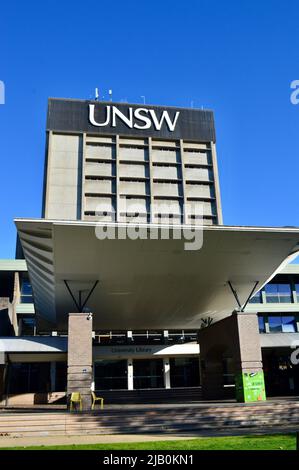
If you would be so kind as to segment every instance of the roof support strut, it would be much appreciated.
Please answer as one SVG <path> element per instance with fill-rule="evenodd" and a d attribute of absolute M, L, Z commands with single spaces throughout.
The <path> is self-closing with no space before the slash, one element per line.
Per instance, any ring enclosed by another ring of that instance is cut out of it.
<path fill-rule="evenodd" d="M 238 305 L 240 311 L 243 313 L 251 297 L 259 282 L 260 281 L 256 281 L 248 297 L 243 306 L 242 305 L 239 299 L 238 293 L 237 292 L 232 285 L 231 281 L 228 281 L 228 284 L 233 294 Z"/>
<path fill-rule="evenodd" d="M 78 312 L 79 313 L 83 312 L 83 310 L 85 307 L 89 299 L 97 285 L 99 281 L 97 279 L 94 283 L 91 289 L 87 295 L 85 300 L 82 304 L 82 290 L 79 290 L 78 297 L 78 302 L 75 297 L 75 296 L 70 287 L 67 280 L 64 280 L 64 283 L 76 307 Z"/>

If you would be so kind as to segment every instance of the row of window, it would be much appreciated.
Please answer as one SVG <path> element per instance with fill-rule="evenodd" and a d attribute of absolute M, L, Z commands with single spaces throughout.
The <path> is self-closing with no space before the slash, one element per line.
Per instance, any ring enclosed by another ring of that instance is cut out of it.
<path fill-rule="evenodd" d="M 50 362 L 45 363 L 11 363 L 9 366 L 8 382 L 7 389 L 9 394 L 48 392 L 52 389 L 51 371 Z M 119 360 L 100 360 L 94 363 L 94 374 L 95 390 L 99 391 L 104 390 L 126 390 L 128 387 L 128 367 L 126 358 Z M 133 385 L 134 389 L 146 389 L 165 388 L 163 361 L 162 359 L 137 359 L 133 361 Z M 182 358 L 170 358 L 169 362 L 170 370 L 170 387 L 192 387 L 199 386 L 200 382 L 199 371 L 199 362 L 197 357 L 184 357 Z M 55 369 L 55 391 L 66 391 L 66 363 L 57 362 Z"/>
<path fill-rule="evenodd" d="M 259 332 L 262 333 L 294 333 L 298 332 L 298 318 L 294 315 L 258 315 L 259 327 Z"/>
<path fill-rule="evenodd" d="M 100 360 L 95 363 L 94 369 L 95 390 L 106 390 L 127 389 L 127 360 Z M 163 359 L 137 359 L 133 361 L 133 385 L 134 389 L 144 389 L 161 388 L 165 387 L 164 378 Z M 190 387 L 199 385 L 199 365 L 198 358 L 187 357 L 183 358 L 171 358 L 169 362 L 170 368 L 170 383 L 171 387 Z"/>
<path fill-rule="evenodd" d="M 260 291 L 251 298 L 250 303 L 263 303 L 264 299 L 268 303 L 293 303 L 294 301 L 299 302 L 299 284 L 295 283 L 293 286 L 289 283 L 269 283 Z M 295 293 L 295 300 L 293 294 L 293 290 Z"/>

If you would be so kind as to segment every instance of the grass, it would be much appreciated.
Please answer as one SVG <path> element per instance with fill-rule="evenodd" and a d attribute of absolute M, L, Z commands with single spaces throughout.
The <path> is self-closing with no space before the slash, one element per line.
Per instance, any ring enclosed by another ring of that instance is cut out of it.
<path fill-rule="evenodd" d="M 99 444 L 70 445 L 60 446 L 37 446 L 23 447 L 3 448 L 0 450 L 193 450 L 283 450 L 296 450 L 296 439 L 295 434 L 278 434 L 280 435 L 248 436 L 220 437 L 205 437 L 193 439 L 166 441 L 143 442 L 129 443 Z"/>

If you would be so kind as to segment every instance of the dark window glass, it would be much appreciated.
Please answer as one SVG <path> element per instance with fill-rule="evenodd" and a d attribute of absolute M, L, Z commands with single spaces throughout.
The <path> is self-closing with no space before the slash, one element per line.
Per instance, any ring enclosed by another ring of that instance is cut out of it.
<path fill-rule="evenodd" d="M 9 394 L 34 393 L 42 393 L 50 391 L 50 363 L 11 363 L 9 366 L 9 381 L 8 390 Z"/>
<path fill-rule="evenodd" d="M 33 303 L 32 288 L 31 284 L 28 279 L 23 279 L 21 285 L 21 303 Z"/>
<path fill-rule="evenodd" d="M 95 390 L 106 390 L 127 389 L 127 360 L 103 360 L 95 363 L 94 370 Z"/>
<path fill-rule="evenodd" d="M 182 330 L 169 330 L 168 333 L 168 341 L 174 343 L 183 343 L 184 341 L 184 334 Z"/>
<path fill-rule="evenodd" d="M 164 341 L 163 331 L 145 330 L 137 330 L 132 332 L 132 339 L 133 343 L 138 344 L 156 344 L 163 343 Z"/>
<path fill-rule="evenodd" d="M 297 331 L 296 326 L 296 321 L 294 316 L 283 316 L 282 319 L 282 331 L 287 333 L 288 332 L 295 332 Z"/>
<path fill-rule="evenodd" d="M 133 360 L 133 367 L 134 389 L 142 389 L 159 388 L 163 388 L 164 386 L 163 359 L 151 359 L 149 360 Z"/>
<path fill-rule="evenodd" d="M 296 295 L 296 299 L 298 303 L 299 301 L 299 285 L 297 282 L 295 285 Z"/>
<path fill-rule="evenodd" d="M 295 317 L 291 315 L 292 316 L 270 316 L 268 317 L 269 325 L 269 330 L 274 333 L 277 332 L 284 332 L 286 333 L 291 332 L 295 332 L 297 331 L 296 326 L 296 321 Z"/>
<path fill-rule="evenodd" d="M 292 301 L 291 288 L 290 284 L 284 283 L 270 283 L 265 286 L 266 297 L 266 301 L 269 303 L 291 303 Z"/>
<path fill-rule="evenodd" d="M 57 362 L 56 365 L 56 384 L 55 391 L 57 391 L 61 392 L 66 391 L 67 387 L 67 363 L 65 362 Z"/>
<path fill-rule="evenodd" d="M 33 336 L 35 332 L 35 319 L 33 318 L 23 318 L 21 321 L 21 336 Z"/>
<path fill-rule="evenodd" d="M 29 281 L 28 282 L 27 280 L 22 282 L 21 293 L 23 295 L 32 295 L 32 287 Z"/>
<path fill-rule="evenodd" d="M 271 333 L 282 332 L 282 324 L 281 317 L 279 316 L 269 316 L 268 319 L 269 326 L 269 330 Z"/>
<path fill-rule="evenodd" d="M 168 333 L 168 342 L 173 343 L 183 343 L 197 341 L 197 332 L 193 330 L 169 330 Z"/>
<path fill-rule="evenodd" d="M 199 386 L 200 382 L 199 371 L 199 362 L 198 358 L 186 357 L 182 358 L 170 358 L 170 377 L 171 387 L 192 387 Z"/>
<path fill-rule="evenodd" d="M 263 316 L 258 316 L 259 332 L 261 333 L 265 333 L 265 321 Z"/>
<path fill-rule="evenodd" d="M 224 358 L 223 359 L 223 384 L 226 385 L 234 385 L 235 383 L 234 363 L 234 361 L 232 357 L 226 357 Z"/>
<path fill-rule="evenodd" d="M 257 292 L 250 300 L 249 303 L 262 303 L 262 296 L 261 292 Z"/>

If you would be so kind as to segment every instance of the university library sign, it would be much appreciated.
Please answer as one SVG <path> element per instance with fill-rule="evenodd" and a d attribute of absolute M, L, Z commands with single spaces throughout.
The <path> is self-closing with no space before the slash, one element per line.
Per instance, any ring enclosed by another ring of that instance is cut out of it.
<path fill-rule="evenodd" d="M 183 108 L 141 105 L 134 104 L 105 102 L 50 98 L 48 105 L 47 130 L 64 133 L 80 133 L 85 132 L 90 134 L 107 135 L 116 135 L 160 138 L 161 139 L 181 139 L 204 142 L 215 141 L 214 117 L 212 111 L 189 108 Z"/>
<path fill-rule="evenodd" d="M 199 345 L 195 343 L 187 343 L 183 344 L 168 345 L 138 346 L 93 346 L 93 355 L 94 359 L 105 357 L 118 358 L 148 357 L 155 356 L 160 357 L 164 357 L 176 355 L 184 355 L 190 356 L 199 354 Z"/>

